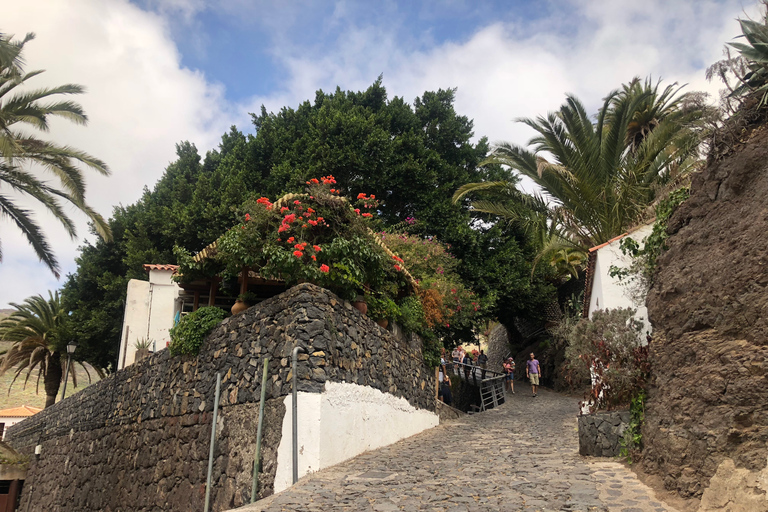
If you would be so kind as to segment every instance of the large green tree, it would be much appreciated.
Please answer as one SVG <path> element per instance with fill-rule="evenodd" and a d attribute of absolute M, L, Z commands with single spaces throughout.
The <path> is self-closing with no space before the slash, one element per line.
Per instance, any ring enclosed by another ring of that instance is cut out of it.
<path fill-rule="evenodd" d="M 75 225 L 62 206 L 68 203 L 87 215 L 98 233 L 109 239 L 110 231 L 107 222 L 85 202 L 85 182 L 79 164 L 105 175 L 109 174 L 106 163 L 82 151 L 38 138 L 33 132 L 48 132 L 50 117 L 58 117 L 80 124 L 86 124 L 87 118 L 80 105 L 70 100 L 58 99 L 63 95 L 81 94 L 85 91 L 81 85 L 68 84 L 50 88 L 24 89 L 28 81 L 44 71 L 40 70 L 24 72 L 22 53 L 25 44 L 35 37 L 31 33 L 21 40 L 12 40 L 10 36 L 0 34 L 0 157 L 0 216 L 8 218 L 21 231 L 40 259 L 59 277 L 59 265 L 43 231 L 30 210 L 20 206 L 14 194 L 35 200 L 49 211 L 60 222 L 71 237 L 76 237 Z M 51 173 L 58 181 L 58 186 L 42 178 L 43 173 Z"/>
<path fill-rule="evenodd" d="M 145 278 L 142 263 L 174 262 L 174 244 L 193 252 L 202 249 L 239 220 L 241 204 L 250 197 L 267 196 L 274 199 L 286 192 L 301 189 L 308 179 L 331 174 L 345 194 L 355 197 L 359 192 L 372 193 L 381 200 L 380 219 L 385 226 L 398 225 L 409 217 L 417 218 L 416 232 L 425 236 L 434 236 L 452 245 L 452 252 L 463 261 L 458 270 L 467 283 L 478 291 L 497 293 L 499 310 L 534 312 L 551 290 L 539 281 L 530 282 L 532 251 L 519 229 L 486 223 L 472 225 L 473 219 L 466 206 L 451 203 L 452 192 L 466 183 L 510 176 L 498 166 L 478 167 L 490 149 L 484 138 L 473 144 L 472 121 L 454 111 L 454 90 L 427 92 L 410 103 L 398 97 L 389 99 L 380 79 L 363 92 L 317 92 L 314 99 L 272 114 L 263 109 L 252 117 L 257 134 L 246 136 L 234 128 L 224 135 L 218 148 L 201 158 L 195 147 L 185 142 L 177 146 L 178 156 L 152 190 L 147 189 L 138 203 L 115 209 L 111 222 L 115 242 L 98 241 L 81 249 L 77 272 L 69 277 L 64 290 L 65 303 L 73 312 L 78 335 L 104 365 L 116 361 L 126 283 L 129 278 Z"/>

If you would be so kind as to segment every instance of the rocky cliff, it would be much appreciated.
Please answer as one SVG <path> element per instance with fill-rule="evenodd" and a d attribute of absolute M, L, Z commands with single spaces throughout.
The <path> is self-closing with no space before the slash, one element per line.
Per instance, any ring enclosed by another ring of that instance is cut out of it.
<path fill-rule="evenodd" d="M 764 488 L 722 482 L 735 470 L 756 475 L 765 467 L 768 454 L 768 287 L 768 129 L 764 126 L 743 131 L 728 155 L 714 160 L 692 181 L 690 198 L 670 218 L 668 250 L 662 255 L 647 303 L 654 334 L 652 349 L 655 383 L 649 393 L 644 430 L 644 470 L 661 475 L 667 488 L 676 490 L 685 497 L 697 497 L 710 487 L 730 488 L 730 496 L 719 496 L 722 507 L 707 510 L 739 510 L 738 499 L 761 499 L 768 509 Z M 713 501 L 704 499 L 702 508 Z M 744 510 L 757 510 L 748 505 Z"/>

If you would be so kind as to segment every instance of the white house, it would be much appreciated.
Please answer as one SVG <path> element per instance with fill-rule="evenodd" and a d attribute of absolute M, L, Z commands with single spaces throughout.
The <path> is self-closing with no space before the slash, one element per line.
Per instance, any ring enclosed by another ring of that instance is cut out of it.
<path fill-rule="evenodd" d="M 584 304 L 584 317 L 591 317 L 594 312 L 599 309 L 630 308 L 636 309 L 636 319 L 643 322 L 643 333 L 651 333 L 651 326 L 648 320 L 648 315 L 643 296 L 639 304 L 633 301 L 626 279 L 622 281 L 615 277 L 610 276 L 610 267 L 628 268 L 631 263 L 631 257 L 623 254 L 620 247 L 620 241 L 626 237 L 630 237 L 642 247 L 644 239 L 652 232 L 654 222 L 637 227 L 631 231 L 590 249 L 587 271 Z"/>
<path fill-rule="evenodd" d="M 181 289 L 172 279 L 173 273 L 179 268 L 175 265 L 144 264 L 144 268 L 149 274 L 149 281 L 131 279 L 128 284 L 120 351 L 118 369 L 124 368 L 135 361 L 136 343 L 142 339 L 150 342 L 149 351 L 156 351 L 165 348 L 170 340 L 169 331 L 174 325 L 174 321 L 181 308 L 179 297 Z"/>
<path fill-rule="evenodd" d="M 41 411 L 42 409 L 35 407 L 24 405 L 23 406 L 0 410 L 0 439 L 4 439 L 5 433 L 9 427 Z"/>

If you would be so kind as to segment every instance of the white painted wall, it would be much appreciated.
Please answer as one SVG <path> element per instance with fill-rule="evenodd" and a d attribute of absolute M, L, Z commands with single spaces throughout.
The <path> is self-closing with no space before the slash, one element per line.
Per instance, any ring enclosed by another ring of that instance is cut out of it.
<path fill-rule="evenodd" d="M 608 244 L 595 251 L 597 255 L 593 275 L 593 282 L 588 313 L 590 318 L 597 309 L 632 308 L 637 309 L 636 318 L 643 323 L 643 333 L 652 331 L 645 303 L 635 304 L 630 297 L 626 284 L 609 275 L 611 265 L 626 269 L 631 263 L 631 258 L 622 254 L 620 247 L 621 238 Z M 653 224 L 647 224 L 626 235 L 639 243 L 642 248 L 642 241 L 652 232 Z"/>
<path fill-rule="evenodd" d="M 166 348 L 166 343 L 170 341 L 169 331 L 173 324 L 175 315 L 178 309 L 177 299 L 181 288 L 171 279 L 173 270 L 149 270 L 149 281 L 131 279 L 128 284 L 118 368 L 122 369 L 135 361 L 135 342 L 143 338 L 154 340 L 157 351 Z"/>
<path fill-rule="evenodd" d="M 438 425 L 439 419 L 436 413 L 415 408 L 405 400 L 369 387 L 355 384 L 326 382 L 323 393 L 297 393 L 298 417 L 299 477 L 346 460 L 366 451 L 385 446 Z M 288 395 L 285 399 L 286 412 L 282 428 L 282 436 L 278 451 L 274 492 L 279 492 L 292 485 L 292 397 Z"/>
<path fill-rule="evenodd" d="M 2 439 L 4 440 L 6 433 L 11 426 L 24 420 L 29 416 L 25 417 L 21 417 L 15 416 L 11 417 L 5 416 L 0 416 L 0 423 L 4 423 L 4 429 L 2 433 Z"/>

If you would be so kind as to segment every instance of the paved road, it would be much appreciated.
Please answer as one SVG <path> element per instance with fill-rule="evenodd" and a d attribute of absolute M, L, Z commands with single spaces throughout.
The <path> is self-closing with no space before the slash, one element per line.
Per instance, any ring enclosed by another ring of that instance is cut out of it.
<path fill-rule="evenodd" d="M 564 511 L 678 512 L 656 499 L 652 491 L 642 483 L 624 465 L 608 460 L 579 457 L 576 426 L 577 400 L 544 390 L 535 399 L 519 385 L 518 393 L 497 409 L 445 424 L 387 447 L 366 453 L 333 467 L 322 470 L 302 479 L 292 488 L 247 507 L 240 508 L 237 512 L 320 511 L 366 511 L 383 512 L 406 511 L 453 512 L 488 511 Z"/>

